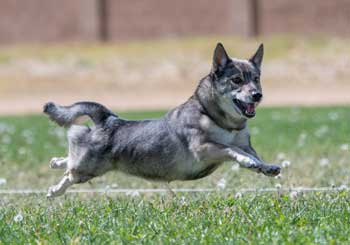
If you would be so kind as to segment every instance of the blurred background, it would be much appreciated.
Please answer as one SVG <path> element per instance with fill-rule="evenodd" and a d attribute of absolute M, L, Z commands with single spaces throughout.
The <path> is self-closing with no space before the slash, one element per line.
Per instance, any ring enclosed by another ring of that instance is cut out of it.
<path fill-rule="evenodd" d="M 264 105 L 302 105 L 349 104 L 350 78 L 350 27 L 350 0 L 317 0 L 313 1 L 293 0 L 219 0 L 214 2 L 209 0 L 149 0 L 145 1 L 127 0 L 0 0 L 0 114 L 10 114 L 40 112 L 43 103 L 47 101 L 69 104 L 78 100 L 96 100 L 118 110 L 166 109 L 185 101 L 193 92 L 200 78 L 204 77 L 210 70 L 212 53 L 217 41 L 223 42 L 232 57 L 247 58 L 252 55 L 260 42 L 264 42 L 266 55 L 263 65 L 263 85 L 265 96 Z"/>

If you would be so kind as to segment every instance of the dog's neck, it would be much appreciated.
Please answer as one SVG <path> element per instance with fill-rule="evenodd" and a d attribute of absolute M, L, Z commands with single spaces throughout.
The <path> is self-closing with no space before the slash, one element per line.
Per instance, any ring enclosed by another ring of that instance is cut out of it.
<path fill-rule="evenodd" d="M 213 85 L 210 76 L 208 76 L 201 80 L 194 94 L 193 98 L 199 101 L 199 102 L 203 108 L 204 112 L 208 116 L 220 127 L 230 131 L 237 130 L 241 130 L 245 128 L 247 123 L 247 119 L 243 118 L 235 118 L 222 110 L 218 104 L 216 96 L 213 92 Z"/>

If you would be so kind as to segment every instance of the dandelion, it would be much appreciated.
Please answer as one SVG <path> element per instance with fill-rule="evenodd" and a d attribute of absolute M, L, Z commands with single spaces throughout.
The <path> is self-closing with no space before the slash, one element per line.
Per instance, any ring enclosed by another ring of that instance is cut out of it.
<path fill-rule="evenodd" d="M 239 171 L 239 167 L 240 169 L 239 164 L 233 164 L 231 168 L 232 171 Z"/>
<path fill-rule="evenodd" d="M 219 180 L 217 184 L 217 187 L 221 189 L 225 189 L 226 185 L 226 180 L 223 178 Z"/>
<path fill-rule="evenodd" d="M 8 181 L 4 178 L 0 178 L 0 185 L 5 185 L 7 182 Z"/>
<path fill-rule="evenodd" d="M 238 192 L 235 194 L 235 198 L 238 199 L 242 198 L 242 193 L 240 192 Z"/>
<path fill-rule="evenodd" d="M 84 223 L 81 219 L 79 222 L 79 226 L 83 226 L 84 224 Z"/>
<path fill-rule="evenodd" d="M 341 150 L 344 151 L 348 151 L 349 149 L 349 145 L 347 144 L 342 144 L 340 147 Z"/>
<path fill-rule="evenodd" d="M 14 218 L 14 221 L 17 222 L 21 222 L 23 219 L 23 217 L 21 213 L 17 214 Z"/>
<path fill-rule="evenodd" d="M 139 191 L 133 190 L 135 191 L 130 191 L 126 192 L 127 197 L 128 196 L 135 197 L 141 196 L 140 195 Z"/>
<path fill-rule="evenodd" d="M 328 114 L 328 118 L 333 121 L 335 121 L 339 118 L 339 114 L 336 112 L 331 112 Z"/>
<path fill-rule="evenodd" d="M 298 196 L 298 192 L 296 191 L 292 191 L 289 196 L 291 196 L 289 197 L 293 200 L 296 200 Z"/>
<path fill-rule="evenodd" d="M 340 192 L 341 191 L 346 190 L 348 189 L 347 185 L 343 184 L 340 186 L 339 187 Z"/>
<path fill-rule="evenodd" d="M 322 125 L 321 127 L 317 129 L 314 133 L 315 136 L 319 138 L 323 136 L 327 133 L 329 129 L 327 125 Z"/>
<path fill-rule="evenodd" d="M 185 196 L 181 196 L 180 202 L 183 206 L 184 205 L 187 203 L 186 200 Z"/>
<path fill-rule="evenodd" d="M 18 150 L 18 152 L 21 156 L 22 155 L 26 154 L 27 151 L 26 150 L 24 147 L 20 147 Z"/>
<path fill-rule="evenodd" d="M 282 185 L 279 183 L 278 182 L 275 186 L 275 188 L 280 189 L 281 189 Z"/>
<path fill-rule="evenodd" d="M 319 165 L 322 167 L 324 167 L 328 165 L 329 165 L 329 159 L 327 158 L 321 158 L 319 161 Z"/>
<path fill-rule="evenodd" d="M 281 164 L 283 168 L 288 168 L 290 166 L 291 162 L 288 160 L 284 160 L 284 162 L 283 160 Z"/>
<path fill-rule="evenodd" d="M 273 178 L 277 179 L 282 179 L 282 174 L 281 173 L 279 174 Z"/>

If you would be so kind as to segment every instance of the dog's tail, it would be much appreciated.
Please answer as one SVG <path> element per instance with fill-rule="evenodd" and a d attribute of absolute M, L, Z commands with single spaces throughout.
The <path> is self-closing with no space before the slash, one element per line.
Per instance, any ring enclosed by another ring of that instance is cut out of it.
<path fill-rule="evenodd" d="M 47 102 L 43 108 L 43 112 L 49 115 L 50 119 L 54 121 L 61 126 L 68 127 L 73 124 L 81 117 L 86 116 L 90 117 L 93 122 L 94 122 L 96 126 L 102 126 L 105 122 L 110 116 L 116 117 L 118 116 L 102 105 L 94 102 L 79 102 L 74 104 L 70 106 L 60 106 L 55 104 L 51 102 Z"/>

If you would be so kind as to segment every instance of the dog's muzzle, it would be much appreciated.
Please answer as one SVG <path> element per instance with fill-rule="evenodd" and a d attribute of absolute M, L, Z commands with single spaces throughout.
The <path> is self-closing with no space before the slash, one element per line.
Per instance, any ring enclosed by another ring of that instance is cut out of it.
<path fill-rule="evenodd" d="M 236 106 L 237 106 L 244 116 L 250 118 L 254 117 L 256 113 L 255 110 L 256 107 L 258 103 L 247 103 L 237 99 L 234 99 L 233 101 Z"/>

